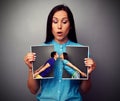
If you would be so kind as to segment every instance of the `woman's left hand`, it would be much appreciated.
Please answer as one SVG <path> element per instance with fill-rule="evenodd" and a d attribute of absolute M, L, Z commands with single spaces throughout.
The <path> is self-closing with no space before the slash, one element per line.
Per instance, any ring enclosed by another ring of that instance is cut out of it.
<path fill-rule="evenodd" d="M 84 65 L 88 67 L 88 74 L 92 74 L 91 73 L 96 67 L 96 65 L 93 59 L 89 58 L 85 58 L 84 63 L 86 64 Z"/>

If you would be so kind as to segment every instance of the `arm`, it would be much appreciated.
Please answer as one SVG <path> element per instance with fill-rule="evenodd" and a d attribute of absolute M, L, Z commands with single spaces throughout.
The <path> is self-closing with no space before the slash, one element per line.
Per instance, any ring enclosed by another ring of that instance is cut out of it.
<path fill-rule="evenodd" d="M 88 68 L 88 73 L 89 77 L 88 80 L 83 80 L 80 86 L 80 90 L 84 93 L 88 92 L 91 87 L 92 83 L 91 85 L 91 76 L 90 75 L 93 70 L 94 72 L 94 70 L 96 67 L 96 63 L 94 62 L 95 61 L 90 58 L 85 58 L 85 62 L 84 60 L 85 64 L 85 66 L 89 67 Z"/>
<path fill-rule="evenodd" d="M 80 89 L 81 93 L 87 93 L 90 89 L 92 84 L 91 83 L 91 78 L 89 76 L 88 80 L 83 80 L 80 86 Z"/>
<path fill-rule="evenodd" d="M 27 85 L 29 89 L 32 94 L 36 94 L 40 88 L 40 80 L 34 79 L 33 80 L 33 75 L 31 70 L 30 72 L 29 70 L 28 75 Z"/>
<path fill-rule="evenodd" d="M 36 77 L 36 75 L 37 75 L 44 71 L 45 70 L 50 67 L 50 64 L 48 62 L 45 66 L 41 67 L 40 68 L 38 72 L 37 70 L 34 74 L 34 77 Z M 41 79 L 42 77 L 43 76 L 39 75 L 40 77 Z"/>
<path fill-rule="evenodd" d="M 71 63 L 69 62 L 66 64 L 71 67 L 77 71 L 83 76 L 86 77 L 86 74 L 80 70 L 75 66 Z"/>
<path fill-rule="evenodd" d="M 46 65 L 41 68 L 38 72 L 39 73 L 43 72 L 45 70 L 50 67 L 50 64 L 48 62 Z"/>
<path fill-rule="evenodd" d="M 40 88 L 40 81 L 35 79 L 33 79 L 32 70 L 32 62 L 35 61 L 35 56 L 36 58 L 35 53 L 29 53 L 24 57 L 24 61 L 28 67 L 28 76 L 27 85 L 32 94 L 36 94 L 37 92 Z"/>
<path fill-rule="evenodd" d="M 37 71 L 41 71 L 40 70 L 43 66 L 44 65 L 40 66 L 37 70 L 36 69 L 34 73 L 39 72 Z"/>

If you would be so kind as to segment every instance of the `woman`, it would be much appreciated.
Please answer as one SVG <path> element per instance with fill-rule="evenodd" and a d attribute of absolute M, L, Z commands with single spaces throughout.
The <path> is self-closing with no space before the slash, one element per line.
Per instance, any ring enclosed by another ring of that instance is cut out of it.
<path fill-rule="evenodd" d="M 71 63 L 68 59 L 68 54 L 65 52 L 63 52 L 60 56 L 61 59 L 63 60 L 64 66 L 63 68 L 71 75 L 73 75 L 70 77 L 75 78 L 81 79 L 80 78 L 80 73 L 81 75 L 81 76 L 86 77 L 87 75 L 79 69 L 77 68 L 79 67 L 77 67 Z"/>
<path fill-rule="evenodd" d="M 84 81 L 76 80 L 62 80 L 62 70 L 63 64 L 61 58 L 57 59 L 54 68 L 54 79 L 38 80 L 33 79 L 32 76 L 32 62 L 35 61 L 35 53 L 29 53 L 25 56 L 24 60 L 27 65 L 29 70 L 28 81 L 28 87 L 33 94 L 36 94 L 40 88 L 40 91 L 38 95 L 37 96 L 37 100 L 40 101 L 82 101 L 82 99 L 79 89 L 84 92 L 88 90 L 90 88 L 91 82 L 89 77 L 89 79 Z M 80 46 L 77 42 L 75 29 L 73 16 L 72 13 L 68 7 L 63 5 L 58 5 L 52 9 L 48 16 L 47 25 L 47 33 L 45 43 L 44 45 L 49 44 L 55 45 L 54 46 L 54 51 L 56 51 L 59 55 L 66 51 L 66 47 L 67 45 Z M 85 64 L 88 68 L 89 74 L 95 69 L 95 64 L 93 60 L 89 58 L 86 58 L 85 60 Z"/>

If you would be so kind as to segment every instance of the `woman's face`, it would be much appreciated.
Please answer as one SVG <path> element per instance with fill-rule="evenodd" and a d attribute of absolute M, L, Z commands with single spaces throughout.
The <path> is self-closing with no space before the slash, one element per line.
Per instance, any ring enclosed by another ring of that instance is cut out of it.
<path fill-rule="evenodd" d="M 57 41 L 59 43 L 65 43 L 68 39 L 67 35 L 68 35 L 70 28 L 70 24 L 67 14 L 64 10 L 59 10 L 61 11 L 57 11 L 53 16 L 52 21 L 52 32 L 54 36 L 55 41 Z"/>
<path fill-rule="evenodd" d="M 61 59 L 64 59 L 64 57 L 62 53 L 60 56 Z"/>

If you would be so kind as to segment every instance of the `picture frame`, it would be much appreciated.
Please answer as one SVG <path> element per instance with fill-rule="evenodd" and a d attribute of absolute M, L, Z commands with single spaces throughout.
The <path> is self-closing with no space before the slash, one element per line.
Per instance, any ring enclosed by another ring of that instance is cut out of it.
<path fill-rule="evenodd" d="M 86 66 L 85 65 L 84 60 L 85 58 L 89 58 L 89 46 L 67 46 L 66 49 L 66 53 L 68 54 L 68 58 L 70 59 L 68 59 L 70 62 L 71 63 L 78 68 L 78 69 L 86 74 L 86 77 L 81 76 L 81 73 L 79 78 L 73 78 L 70 73 L 68 73 L 66 69 L 65 70 L 63 66 L 63 74 L 62 78 L 65 79 L 70 79 L 83 80 L 87 80 L 88 78 L 88 70 Z"/>

